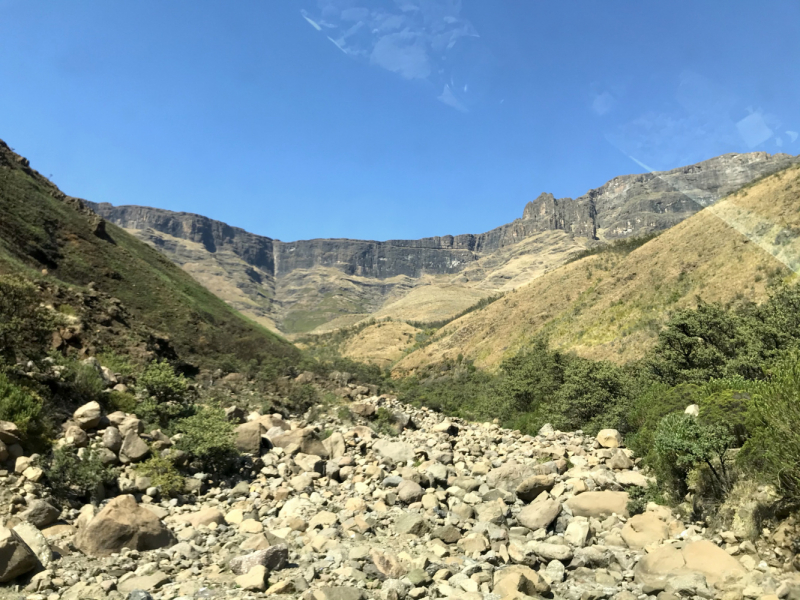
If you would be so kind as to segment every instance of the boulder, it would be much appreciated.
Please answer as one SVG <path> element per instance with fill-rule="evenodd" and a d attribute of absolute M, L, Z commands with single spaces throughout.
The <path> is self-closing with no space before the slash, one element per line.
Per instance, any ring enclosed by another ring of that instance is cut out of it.
<path fill-rule="evenodd" d="M 381 439 L 374 443 L 373 448 L 380 456 L 387 458 L 396 463 L 403 462 L 407 463 L 413 461 L 415 456 L 414 448 L 410 444 L 403 442 L 392 442 Z"/>
<path fill-rule="evenodd" d="M 604 429 L 599 432 L 596 437 L 596 440 L 601 447 L 606 448 L 617 448 L 623 446 L 623 439 L 620 433 L 615 429 Z"/>
<path fill-rule="evenodd" d="M 42 532 L 30 522 L 23 522 L 14 526 L 13 529 L 23 540 L 34 553 L 43 567 L 48 567 L 51 563 L 53 559 L 53 554 L 48 543 L 46 538 Z"/>
<path fill-rule="evenodd" d="M 26 510 L 19 514 L 19 518 L 32 524 L 39 529 L 43 529 L 57 520 L 60 514 L 60 511 L 44 500 L 37 499 L 30 502 Z"/>
<path fill-rule="evenodd" d="M 643 587 L 644 593 L 652 593 L 665 589 L 668 582 L 677 576 L 689 573 L 698 573 L 704 576 L 709 586 L 728 580 L 736 580 L 746 575 L 746 570 L 741 563 L 713 543 L 707 540 L 700 540 L 688 544 L 681 550 L 669 545 L 659 547 L 640 560 L 634 571 L 634 580 Z"/>
<path fill-rule="evenodd" d="M 537 597 L 550 591 L 550 586 L 542 579 L 538 573 L 529 567 L 522 565 L 514 565 L 494 571 L 494 583 L 493 594 L 501 598 L 510 598 L 519 597 L 521 594 L 525 596 Z"/>
<path fill-rule="evenodd" d="M 323 445 L 327 451 L 330 458 L 335 459 L 341 458 L 346 453 L 346 445 L 345 440 L 342 434 L 338 432 L 334 432 L 329 437 L 322 441 Z"/>
<path fill-rule="evenodd" d="M 561 510 L 561 504 L 555 500 L 548 498 L 541 501 L 535 502 L 523 508 L 517 516 L 519 523 L 525 527 L 534 531 L 540 529 L 546 529 L 556 518 Z"/>
<path fill-rule="evenodd" d="M 9 446 L 12 445 L 21 443 L 22 439 L 22 435 L 17 427 L 14 423 L 0 420 L 0 441 Z"/>
<path fill-rule="evenodd" d="M 376 548 L 370 549 L 370 557 L 377 570 L 388 578 L 393 579 L 399 579 L 405 576 L 407 571 L 396 555 L 390 552 Z"/>
<path fill-rule="evenodd" d="M 274 446 L 282 448 L 287 448 L 290 446 L 298 446 L 301 453 L 315 455 L 324 458 L 329 458 L 329 452 L 318 436 L 315 430 L 311 428 L 289 430 L 273 436 L 269 438 Z"/>
<path fill-rule="evenodd" d="M 404 513 L 402 516 L 398 517 L 395 523 L 395 531 L 399 534 L 407 534 L 417 536 L 421 536 L 428 532 L 430 528 L 428 524 L 421 515 L 412 513 Z"/>
<path fill-rule="evenodd" d="M 131 462 L 138 462 L 142 460 L 150 453 L 150 449 L 146 443 L 142 439 L 134 429 L 129 429 L 125 435 L 120 449 L 119 458 L 123 464 Z"/>
<path fill-rule="evenodd" d="M 102 412 L 99 402 L 93 401 L 79 407 L 73 414 L 73 421 L 80 427 L 85 430 L 93 429 L 97 427 L 101 420 Z"/>
<path fill-rule="evenodd" d="M 616 449 L 610 459 L 608 459 L 607 464 L 611 469 L 618 470 L 628 470 L 632 468 L 634 464 L 630 457 L 622 449 Z"/>
<path fill-rule="evenodd" d="M 332 587 L 322 587 L 314 590 L 312 594 L 313 600 L 364 600 L 366 597 L 364 591 L 356 587 L 340 586 L 336 586 Z"/>
<path fill-rule="evenodd" d="M 646 512 L 630 518 L 622 529 L 621 536 L 630 549 L 641 549 L 656 543 L 660 542 L 669 537 L 669 529 L 666 523 L 662 520 L 653 512 Z"/>
<path fill-rule="evenodd" d="M 397 488 L 398 497 L 400 501 L 409 504 L 420 501 L 424 493 L 423 488 L 416 482 L 409 480 L 403 480 Z"/>
<path fill-rule="evenodd" d="M 593 517 L 597 518 L 610 516 L 613 514 L 628 517 L 627 510 L 628 496 L 627 492 L 598 491 L 600 492 L 586 492 L 573 497 L 566 501 L 567 506 L 570 508 L 574 516 Z"/>
<path fill-rule="evenodd" d="M 258 421 L 251 421 L 237 426 L 235 430 L 235 444 L 238 451 L 245 454 L 249 454 L 259 456 L 260 452 L 262 440 L 262 435 L 266 432 L 262 424 Z"/>
<path fill-rule="evenodd" d="M 219 509 L 212 507 L 206 507 L 198 511 L 187 515 L 182 515 L 179 520 L 185 522 L 189 523 L 192 527 L 197 528 L 201 526 L 207 526 L 213 523 L 221 524 L 225 523 L 225 516 Z"/>
<path fill-rule="evenodd" d="M 521 464 L 514 461 L 509 461 L 500 467 L 493 469 L 488 473 L 486 481 L 490 488 L 496 488 L 505 490 L 511 492 L 515 492 L 522 482 L 531 477 L 537 474 L 534 467 Z"/>
<path fill-rule="evenodd" d="M 152 512 L 138 505 L 132 495 L 122 495 L 112 500 L 85 526 L 80 529 L 75 539 L 75 546 L 85 554 L 92 556 L 106 556 L 119 551 L 125 547 L 136 550 L 151 550 L 171 545 L 175 542 L 172 534 Z"/>
<path fill-rule="evenodd" d="M 247 573 L 239 576 L 235 578 L 235 583 L 241 588 L 246 591 L 256 591 L 260 592 L 265 591 L 267 586 L 266 584 L 268 573 L 267 569 L 261 565 L 256 565 L 250 569 Z"/>
<path fill-rule="evenodd" d="M 232 572 L 239 575 L 243 575 L 250 572 L 253 567 L 262 566 L 268 571 L 278 570 L 284 567 L 288 561 L 288 547 L 283 544 L 279 544 L 241 556 L 231 559 L 229 566 Z"/>
<path fill-rule="evenodd" d="M 30 571 L 39 565 L 39 561 L 31 548 L 27 545 L 19 534 L 12 530 L 4 527 L 0 527 L 0 583 L 6 583 Z"/>
<path fill-rule="evenodd" d="M 80 427 L 76 425 L 71 425 L 66 430 L 64 437 L 64 442 L 68 445 L 78 448 L 87 447 L 89 440 L 87 433 Z"/>
<path fill-rule="evenodd" d="M 526 502 L 534 501 L 542 492 L 550 491 L 555 484 L 556 478 L 552 475 L 534 475 L 523 480 L 517 487 L 515 491 L 518 498 Z"/>

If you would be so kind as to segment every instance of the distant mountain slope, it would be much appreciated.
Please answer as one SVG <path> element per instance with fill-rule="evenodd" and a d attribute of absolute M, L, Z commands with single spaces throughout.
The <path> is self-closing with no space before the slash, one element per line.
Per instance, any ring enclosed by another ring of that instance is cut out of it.
<path fill-rule="evenodd" d="M 136 324 L 168 337 L 182 359 L 198 365 L 212 365 L 221 355 L 234 355 L 245 361 L 258 356 L 295 357 L 298 352 L 291 344 L 263 328 L 245 319 L 163 255 L 117 226 L 108 223 L 86 207 L 85 202 L 65 195 L 54 185 L 30 167 L 27 160 L 17 155 L 4 143 L 0 142 L 0 273 L 23 272 L 37 276 L 47 284 L 73 286 L 81 290 L 92 289 L 120 300 Z"/>
<path fill-rule="evenodd" d="M 525 206 L 522 218 L 484 233 L 382 242 L 341 239 L 321 239 L 285 242 L 253 234 L 202 216 L 144 207 L 91 204 L 93 210 L 159 249 L 229 304 L 266 326 L 288 333 L 327 330 L 339 324 L 350 324 L 369 316 L 394 316 L 391 307 L 403 308 L 403 319 L 427 320 L 430 313 L 456 315 L 478 295 L 517 288 L 556 267 L 590 243 L 640 235 L 672 226 L 753 179 L 786 167 L 797 159 L 788 155 L 760 153 L 729 154 L 667 172 L 619 176 L 575 200 L 543 194 Z M 419 313 L 408 312 L 412 304 L 398 302 L 419 285 L 449 290 L 455 285 L 465 290 L 461 303 L 458 294 L 442 293 L 440 305 L 433 311 L 429 304 L 417 304 Z"/>
<path fill-rule="evenodd" d="M 705 301 L 735 302 L 741 300 L 764 300 L 768 283 L 800 270 L 800 165 L 796 165 L 761 179 L 668 230 L 627 255 L 605 252 L 584 258 L 550 272 L 482 310 L 464 316 L 441 329 L 433 343 L 406 356 L 394 368 L 399 371 L 410 371 L 462 355 L 480 367 L 492 369 L 538 334 L 547 333 L 553 345 L 585 356 L 623 362 L 640 357 L 655 341 L 661 325 L 673 309 L 695 305 L 698 297 Z"/>

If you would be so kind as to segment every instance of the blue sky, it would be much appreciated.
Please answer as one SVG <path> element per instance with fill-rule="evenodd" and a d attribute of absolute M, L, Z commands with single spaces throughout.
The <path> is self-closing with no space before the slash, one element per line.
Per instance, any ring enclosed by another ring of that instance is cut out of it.
<path fill-rule="evenodd" d="M 800 153 L 800 37 L 800 3 L 793 1 L 563 2 L 460 0 L 271 0 L 224 2 L 182 0 L 136 2 L 0 0 L 0 136 L 69 194 L 116 204 L 139 204 L 199 213 L 281 240 L 329 237 L 384 239 L 481 232 L 520 217 L 524 204 L 544 191 L 574 198 L 618 175 L 680 166 L 727 152 L 754 151 Z"/>

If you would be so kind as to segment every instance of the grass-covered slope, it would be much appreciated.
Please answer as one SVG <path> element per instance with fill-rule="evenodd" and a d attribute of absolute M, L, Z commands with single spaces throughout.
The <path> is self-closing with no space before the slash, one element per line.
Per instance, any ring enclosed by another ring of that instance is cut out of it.
<path fill-rule="evenodd" d="M 548 333 L 552 347 L 576 351 L 580 356 L 624 362 L 641 357 L 656 341 L 661 326 L 676 309 L 696 306 L 698 297 L 707 302 L 762 301 L 770 281 L 787 276 L 800 267 L 800 166 L 795 166 L 752 183 L 629 252 L 617 252 L 613 247 L 558 268 L 480 311 L 473 312 L 439 330 L 433 343 L 408 355 L 394 367 L 402 372 L 456 358 L 460 353 L 479 367 L 493 369 L 539 334 Z"/>
<path fill-rule="evenodd" d="M 85 288 L 93 281 L 96 290 L 119 299 L 137 321 L 156 332 L 167 335 L 182 359 L 198 365 L 211 365 L 223 355 L 232 355 L 241 360 L 296 357 L 298 352 L 291 344 L 260 326 L 245 319 L 159 252 L 114 225 L 105 223 L 83 205 L 82 201 L 66 196 L 0 141 L 0 274 L 21 271 L 29 275 L 33 274 L 47 282 Z"/>

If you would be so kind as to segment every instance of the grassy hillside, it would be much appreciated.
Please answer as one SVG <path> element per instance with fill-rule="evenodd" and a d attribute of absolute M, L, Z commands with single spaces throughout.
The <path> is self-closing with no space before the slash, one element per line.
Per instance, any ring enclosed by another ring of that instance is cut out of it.
<path fill-rule="evenodd" d="M 762 301 L 770 281 L 789 276 L 800 264 L 800 167 L 795 166 L 751 184 L 628 253 L 609 250 L 586 257 L 556 269 L 480 311 L 474 312 L 444 327 L 438 333 L 433 343 L 404 357 L 395 368 L 405 372 L 462 355 L 480 367 L 495 369 L 505 357 L 511 356 L 538 334 L 548 333 L 552 347 L 573 351 L 586 358 L 607 359 L 620 363 L 641 357 L 655 343 L 659 329 L 675 309 L 696 306 L 698 297 L 707 302 Z"/>
<path fill-rule="evenodd" d="M 160 334 L 166 334 L 182 359 L 198 365 L 211 365 L 223 355 L 232 355 L 243 360 L 261 357 L 294 358 L 299 353 L 292 345 L 259 325 L 245 319 L 159 252 L 114 225 L 104 223 L 78 200 L 65 196 L 50 182 L 28 167 L 27 163 L 0 141 L 0 263 L 0 273 L 25 272 L 53 285 L 60 284 L 85 289 L 94 281 L 94 289 L 119 299 L 136 321 Z"/>

